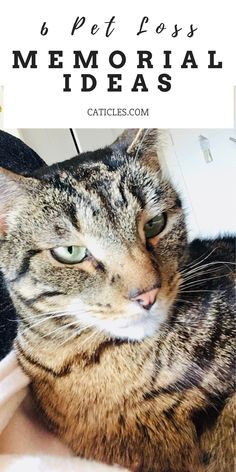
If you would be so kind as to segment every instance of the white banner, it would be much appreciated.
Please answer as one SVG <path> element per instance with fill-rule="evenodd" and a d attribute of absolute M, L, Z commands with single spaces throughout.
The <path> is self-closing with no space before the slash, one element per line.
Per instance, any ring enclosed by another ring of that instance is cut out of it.
<path fill-rule="evenodd" d="M 69 127 L 101 128 L 150 127 L 170 128 L 205 127 L 212 128 L 233 126 L 234 110 L 233 87 L 236 83 L 235 26 L 235 1 L 216 2 L 206 1 L 173 0 L 141 2 L 113 2 L 106 0 L 81 2 L 77 0 L 57 1 L 8 0 L 2 3 L 1 10 L 0 47 L 0 85 L 4 85 L 4 100 L 5 124 L 6 128 Z"/>

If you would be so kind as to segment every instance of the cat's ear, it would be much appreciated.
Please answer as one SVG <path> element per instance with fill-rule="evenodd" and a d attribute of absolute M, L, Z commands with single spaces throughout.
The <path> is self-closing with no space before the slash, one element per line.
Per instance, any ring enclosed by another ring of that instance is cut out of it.
<path fill-rule="evenodd" d="M 127 152 L 131 157 L 139 158 L 146 157 L 146 158 L 155 156 L 157 159 L 158 135 L 158 129 L 126 129 L 117 139 L 112 146 L 113 149 L 120 149 Z"/>
<path fill-rule="evenodd" d="M 127 150 L 128 154 L 136 158 L 145 157 L 157 157 L 158 137 L 158 129 L 139 129 L 130 145 Z"/>
<path fill-rule="evenodd" d="M 11 217 L 12 212 L 14 212 L 14 208 L 17 208 L 20 202 L 22 205 L 23 200 L 27 193 L 27 188 L 29 187 L 29 183 L 27 178 L 21 175 L 16 174 L 4 168 L 0 167 L 0 237 L 6 235 L 7 233 L 9 221 Z"/>
<path fill-rule="evenodd" d="M 136 129 L 125 129 L 122 134 L 118 136 L 111 146 L 112 149 L 117 150 L 121 150 L 122 152 L 126 152 L 128 148 L 131 144 L 135 138 L 139 130 L 135 128 Z"/>

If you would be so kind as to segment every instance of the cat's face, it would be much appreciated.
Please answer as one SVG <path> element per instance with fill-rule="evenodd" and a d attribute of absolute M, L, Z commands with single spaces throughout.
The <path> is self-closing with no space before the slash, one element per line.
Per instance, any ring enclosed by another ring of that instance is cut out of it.
<path fill-rule="evenodd" d="M 20 177 L 5 171 L 0 173 L 1 196 L 0 201 L 0 232 L 2 241 L 0 255 L 0 264 L 13 300 L 19 312 L 29 325 L 41 327 L 42 331 L 46 332 L 45 322 L 40 324 L 41 317 L 50 317 L 50 330 L 54 324 L 56 334 L 58 325 L 62 323 L 60 336 L 71 336 L 71 333 L 87 327 L 101 331 L 114 338 L 140 340 L 147 336 L 152 336 L 165 320 L 176 297 L 180 280 L 179 268 L 186 244 L 184 220 L 178 196 L 169 183 L 162 177 L 154 147 L 154 133 L 148 136 L 141 133 L 128 150 L 119 143 L 111 148 L 83 155 L 76 160 L 48 168 L 34 177 Z"/>

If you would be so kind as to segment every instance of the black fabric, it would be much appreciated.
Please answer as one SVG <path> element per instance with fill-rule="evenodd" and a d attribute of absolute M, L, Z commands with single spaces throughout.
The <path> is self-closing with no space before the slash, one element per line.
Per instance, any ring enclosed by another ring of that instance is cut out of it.
<path fill-rule="evenodd" d="M 46 163 L 29 147 L 19 139 L 5 132 L 0 131 L 0 166 L 21 174 L 28 174 L 42 166 Z M 2 274 L 0 273 L 0 360 L 10 351 L 16 332 L 16 314 L 10 298 L 5 286 Z"/>

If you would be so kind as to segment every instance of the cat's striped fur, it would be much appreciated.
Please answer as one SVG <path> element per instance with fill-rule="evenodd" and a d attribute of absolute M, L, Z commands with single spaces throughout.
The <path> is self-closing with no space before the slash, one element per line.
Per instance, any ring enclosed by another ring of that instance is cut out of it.
<path fill-rule="evenodd" d="M 234 472 L 234 349 L 234 242 L 232 238 L 187 243 L 183 212 L 178 195 L 161 174 L 156 153 L 156 132 L 138 132 L 131 145 L 129 140 L 135 131 L 128 132 L 111 147 L 47 168 L 30 177 L 20 177 L 3 170 L 0 174 L 0 228 L 1 240 L 0 263 L 10 293 L 18 312 L 19 328 L 15 345 L 20 363 L 32 380 L 32 393 L 47 424 L 78 455 L 112 464 L 117 463 L 137 472 Z M 90 259 L 75 266 L 62 265 L 51 257 L 50 248 L 74 244 L 87 246 L 91 255 Z M 159 212 L 167 213 L 167 224 L 162 233 L 149 241 L 144 240 L 143 224 Z M 157 301 L 150 311 L 144 312 L 130 296 L 133 290 L 145 292 L 153 287 L 158 287 Z"/>

